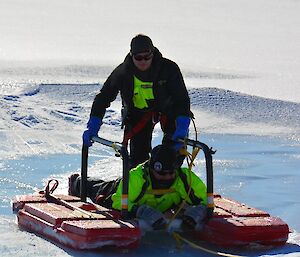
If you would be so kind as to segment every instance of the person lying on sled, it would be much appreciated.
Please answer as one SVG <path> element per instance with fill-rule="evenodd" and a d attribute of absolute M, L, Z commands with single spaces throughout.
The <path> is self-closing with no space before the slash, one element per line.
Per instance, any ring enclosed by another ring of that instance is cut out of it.
<path fill-rule="evenodd" d="M 143 220 L 154 229 L 162 229 L 166 224 L 166 220 L 164 213 L 179 206 L 186 199 L 186 205 L 184 209 L 182 218 L 183 224 L 197 229 L 201 227 L 206 216 L 206 206 L 207 202 L 206 187 L 202 180 L 194 173 L 187 168 L 181 168 L 181 160 L 178 161 L 178 156 L 174 148 L 167 145 L 157 145 L 151 152 L 151 156 L 149 160 L 130 170 L 129 182 L 128 205 L 128 209 L 132 218 L 138 218 Z M 122 185 L 120 178 L 112 181 L 105 181 L 88 178 L 87 185 L 87 196 L 94 202 L 108 208 L 112 208 L 116 210 L 121 210 Z M 78 174 L 73 174 L 69 179 L 69 195 L 80 196 L 80 178 Z M 187 194 L 190 188 L 190 195 Z"/>

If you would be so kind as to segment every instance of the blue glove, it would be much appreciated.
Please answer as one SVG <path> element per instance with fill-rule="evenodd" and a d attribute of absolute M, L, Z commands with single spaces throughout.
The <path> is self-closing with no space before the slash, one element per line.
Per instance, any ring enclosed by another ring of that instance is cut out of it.
<path fill-rule="evenodd" d="M 172 140 L 175 141 L 180 138 L 183 139 L 188 136 L 188 131 L 190 123 L 190 118 L 186 116 L 178 116 L 176 119 L 176 128 L 174 133 L 172 136 Z M 182 146 L 183 148 L 183 143 L 179 142 L 177 143 L 175 143 L 175 150 L 178 151 Z"/>
<path fill-rule="evenodd" d="M 164 228 L 166 224 L 166 220 L 163 214 L 159 211 L 147 205 L 142 205 L 137 209 L 136 216 L 137 218 L 142 219 L 149 225 L 153 227 L 154 230 L 162 229 Z"/>
<path fill-rule="evenodd" d="M 204 221 L 207 216 L 207 210 L 206 206 L 202 205 L 199 205 L 195 206 L 187 206 L 184 212 L 183 217 L 183 222 L 190 227 L 197 229 L 201 229 L 204 223 Z"/>
<path fill-rule="evenodd" d="M 84 131 L 82 138 L 83 138 L 83 144 L 88 147 L 92 146 L 93 143 L 91 139 L 94 136 L 98 136 L 98 133 L 100 128 L 102 124 L 102 119 L 94 116 L 91 116 L 87 124 L 87 127 L 88 129 Z"/>

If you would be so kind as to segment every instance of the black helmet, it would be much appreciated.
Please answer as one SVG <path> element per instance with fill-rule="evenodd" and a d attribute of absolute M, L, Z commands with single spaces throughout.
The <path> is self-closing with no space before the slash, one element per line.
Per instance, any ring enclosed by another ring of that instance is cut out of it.
<path fill-rule="evenodd" d="M 176 153 L 175 149 L 168 145 L 157 145 L 159 146 L 154 147 L 151 152 L 150 163 L 149 162 L 150 169 L 160 172 L 166 170 L 174 170 L 180 167 L 178 163 L 177 153 Z"/>

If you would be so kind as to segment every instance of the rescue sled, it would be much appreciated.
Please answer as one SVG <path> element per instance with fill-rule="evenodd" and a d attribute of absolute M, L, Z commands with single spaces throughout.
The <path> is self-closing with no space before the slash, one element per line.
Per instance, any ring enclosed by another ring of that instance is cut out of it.
<path fill-rule="evenodd" d="M 104 208 L 104 207 L 86 201 L 86 192 L 88 148 L 82 147 L 81 184 L 81 193 L 80 198 L 66 195 L 55 195 L 54 191 L 58 184 L 58 180 L 50 180 L 44 191 L 34 195 L 26 195 L 16 196 L 13 200 L 12 208 L 17 214 L 18 225 L 24 229 L 56 242 L 62 245 L 76 249 L 85 250 L 99 249 L 105 247 L 113 247 L 130 249 L 138 246 L 144 232 L 140 222 L 128 218 L 127 204 L 128 200 L 128 151 L 122 144 L 112 142 L 102 138 L 94 137 L 93 141 L 112 147 L 122 157 L 123 165 L 122 210 L 121 212 Z M 252 243 L 275 246 L 285 244 L 288 238 L 289 228 L 287 224 L 278 217 L 273 217 L 263 211 L 213 193 L 213 165 L 212 156 L 215 152 L 206 145 L 198 141 L 186 139 L 185 143 L 190 146 L 200 148 L 204 153 L 206 164 L 206 177 L 208 204 L 208 219 L 201 231 L 191 230 L 177 232 L 187 234 L 195 240 L 203 240 L 217 245 L 231 247 L 248 245 Z"/>

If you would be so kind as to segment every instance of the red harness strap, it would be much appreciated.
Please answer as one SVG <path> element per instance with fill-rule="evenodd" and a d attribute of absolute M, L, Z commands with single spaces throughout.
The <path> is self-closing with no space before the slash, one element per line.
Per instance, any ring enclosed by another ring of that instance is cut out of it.
<path fill-rule="evenodd" d="M 149 121 L 152 118 L 153 128 L 160 120 L 162 124 L 162 128 L 163 128 L 166 120 L 166 117 L 163 115 L 162 117 L 159 113 L 151 111 L 150 111 L 146 113 L 145 114 L 141 119 L 130 131 L 126 132 L 124 132 L 124 135 L 122 144 L 126 146 L 128 145 L 128 141 L 134 137 L 134 135 L 138 134 L 146 125 Z"/>

